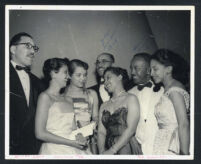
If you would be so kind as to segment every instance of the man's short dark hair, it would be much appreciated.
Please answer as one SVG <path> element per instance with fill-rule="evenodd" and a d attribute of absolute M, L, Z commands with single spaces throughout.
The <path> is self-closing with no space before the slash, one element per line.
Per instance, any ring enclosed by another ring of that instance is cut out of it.
<path fill-rule="evenodd" d="M 149 65 L 150 65 L 151 57 L 151 55 L 147 53 L 143 53 L 145 52 L 141 53 L 138 53 L 134 55 L 131 61 L 132 63 L 134 59 L 137 58 L 141 58 Z"/>
<path fill-rule="evenodd" d="M 111 53 L 104 52 L 99 55 L 108 55 L 111 59 L 113 63 L 115 62 L 115 58 L 114 57 Z"/>
<path fill-rule="evenodd" d="M 33 38 L 30 34 L 23 32 L 21 32 L 13 36 L 10 42 L 10 47 L 13 45 L 15 45 L 19 43 L 21 39 L 21 37 L 29 37 L 33 39 Z"/>

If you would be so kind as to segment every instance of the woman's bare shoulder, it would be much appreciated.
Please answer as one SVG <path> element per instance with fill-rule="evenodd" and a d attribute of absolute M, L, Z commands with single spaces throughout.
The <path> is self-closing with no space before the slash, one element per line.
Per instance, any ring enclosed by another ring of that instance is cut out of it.
<path fill-rule="evenodd" d="M 93 96 L 95 96 L 96 95 L 97 97 L 97 92 L 95 90 L 91 89 L 87 89 L 87 92 Z"/>
<path fill-rule="evenodd" d="M 102 109 L 102 111 L 109 107 L 109 101 L 107 101 L 103 103 L 100 108 L 100 112 Z"/>
<path fill-rule="evenodd" d="M 50 101 L 51 99 L 50 95 L 46 92 L 48 91 L 45 91 L 41 93 L 40 94 L 38 99 L 41 99 L 45 101 L 46 99 L 46 101 Z"/>
<path fill-rule="evenodd" d="M 65 95 L 65 100 L 70 103 L 73 103 L 73 98 L 69 96 Z"/>
<path fill-rule="evenodd" d="M 42 106 L 43 111 L 46 107 L 47 108 L 53 104 L 53 101 L 49 94 L 45 91 L 43 92 L 39 95 L 38 101 L 38 105 L 37 106 L 41 108 Z"/>

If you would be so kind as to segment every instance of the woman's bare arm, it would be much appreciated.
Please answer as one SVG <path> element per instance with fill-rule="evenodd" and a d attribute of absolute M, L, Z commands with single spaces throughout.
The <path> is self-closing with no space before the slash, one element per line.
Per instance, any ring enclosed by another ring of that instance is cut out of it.
<path fill-rule="evenodd" d="M 180 146 L 180 153 L 183 154 L 189 154 L 190 137 L 190 133 L 189 122 L 187 116 L 187 112 L 185 104 L 184 98 L 180 93 L 176 92 L 171 92 L 169 96 L 169 97 L 173 104 L 176 114 L 178 125 L 179 136 Z"/>
<path fill-rule="evenodd" d="M 81 149 L 82 149 L 84 144 L 82 146 L 82 143 L 78 143 L 77 141 L 69 140 L 59 136 L 53 134 L 46 130 L 46 125 L 48 117 L 48 112 L 50 107 L 52 103 L 49 96 L 45 93 L 43 93 L 45 92 L 41 93 L 38 99 L 37 109 L 36 111 L 35 128 L 35 132 L 36 138 L 37 138 L 43 141 L 53 143 L 66 145 L 75 147 Z"/>

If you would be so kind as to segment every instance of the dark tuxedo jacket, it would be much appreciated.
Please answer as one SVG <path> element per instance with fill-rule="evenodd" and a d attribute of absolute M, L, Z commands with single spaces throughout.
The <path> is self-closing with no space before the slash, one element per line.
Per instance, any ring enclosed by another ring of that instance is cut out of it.
<path fill-rule="evenodd" d="M 29 74 L 30 80 L 30 92 L 29 107 L 27 104 L 25 94 L 21 83 L 18 75 L 12 64 L 10 62 L 10 154 L 38 154 L 41 142 L 35 138 L 35 112 L 37 103 L 37 99 L 40 92 L 44 90 L 44 86 L 41 82 L 36 76 L 31 73 Z"/>

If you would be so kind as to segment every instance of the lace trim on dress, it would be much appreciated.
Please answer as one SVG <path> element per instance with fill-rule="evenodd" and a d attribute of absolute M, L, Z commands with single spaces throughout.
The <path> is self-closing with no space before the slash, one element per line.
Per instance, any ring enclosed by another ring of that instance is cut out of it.
<path fill-rule="evenodd" d="M 174 91 L 178 92 L 183 95 L 185 103 L 185 105 L 188 113 L 190 109 L 190 97 L 189 93 L 185 90 L 181 88 L 177 87 L 170 87 L 172 88 L 168 88 L 170 89 L 166 91 L 165 94 L 165 95 L 169 96 L 171 92 L 175 92 Z"/>

